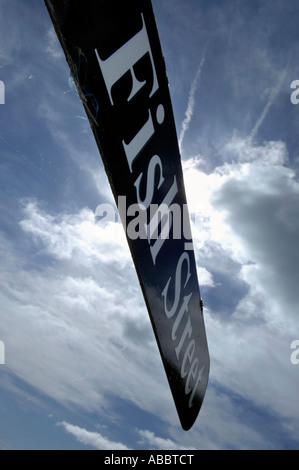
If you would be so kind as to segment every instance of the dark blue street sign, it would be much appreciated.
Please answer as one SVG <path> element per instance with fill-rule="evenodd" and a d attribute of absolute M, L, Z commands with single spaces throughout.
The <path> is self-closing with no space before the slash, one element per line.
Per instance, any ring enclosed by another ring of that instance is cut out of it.
<path fill-rule="evenodd" d="M 192 245 L 178 142 L 164 62 L 154 16 L 150 0 L 44 0 L 49 12 L 91 125 L 120 212 L 146 304 L 171 390 L 183 429 L 187 430 L 191 428 L 200 410 L 207 386 L 209 371 L 209 356 L 194 254 Z"/>

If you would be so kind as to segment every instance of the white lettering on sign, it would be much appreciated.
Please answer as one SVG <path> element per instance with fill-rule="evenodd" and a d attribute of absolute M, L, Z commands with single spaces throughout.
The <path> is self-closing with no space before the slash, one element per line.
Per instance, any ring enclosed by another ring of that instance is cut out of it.
<path fill-rule="evenodd" d="M 140 174 L 134 184 L 136 188 L 137 195 L 137 199 L 138 203 L 143 205 L 147 210 L 150 205 L 153 198 L 154 192 L 156 168 L 159 169 L 159 182 L 155 184 L 157 184 L 157 189 L 159 189 L 165 180 L 163 176 L 163 168 L 161 160 L 159 156 L 155 155 L 151 159 L 148 166 L 147 176 L 146 195 L 144 200 L 141 199 L 140 194 L 140 186 L 143 175 L 143 173 Z"/>
<path fill-rule="evenodd" d="M 130 71 L 132 79 L 132 89 L 127 101 L 129 101 L 140 91 L 146 82 L 139 82 L 136 77 L 134 71 L 134 65 L 143 57 L 147 54 L 149 54 L 151 62 L 153 74 L 153 80 L 152 89 L 149 96 L 152 97 L 159 87 L 151 49 L 145 24 L 144 19 L 142 14 L 143 27 L 137 34 L 106 60 L 101 60 L 96 48 L 95 51 L 105 82 L 110 99 L 111 105 L 115 104 L 112 97 L 112 87 L 122 76 Z M 154 128 L 151 114 L 149 111 L 149 116 L 147 121 L 128 145 L 123 142 L 123 144 L 131 173 L 132 171 L 132 163 L 154 133 Z M 158 116 L 161 116 L 161 108 L 157 108 Z"/>
<path fill-rule="evenodd" d="M 182 297 L 182 288 L 186 289 L 191 276 L 190 267 L 190 258 L 188 252 L 183 252 L 178 261 L 176 269 L 174 285 L 175 286 L 173 303 L 170 309 L 168 307 L 169 302 L 168 295 L 169 288 L 172 278 L 170 277 L 166 284 L 162 293 L 164 300 L 164 311 L 167 318 L 176 317 L 172 327 L 171 340 L 178 344 L 175 348 L 175 353 L 178 361 L 181 365 L 180 374 L 182 379 L 186 378 L 185 389 L 185 395 L 191 394 L 189 401 L 189 408 L 193 407 L 193 400 L 198 386 L 201 380 L 204 366 L 200 369 L 200 361 L 198 357 L 194 357 L 195 345 L 195 341 L 192 337 L 193 330 L 190 317 L 188 314 L 188 308 L 189 302 L 192 296 L 192 292 L 184 296 L 181 305 L 180 304 Z M 185 264 L 187 269 L 184 278 L 182 271 Z M 183 327 L 182 334 L 178 335 L 179 326 L 181 331 Z M 185 351 L 183 358 L 181 353 L 182 349 Z"/>
<path fill-rule="evenodd" d="M 142 16 L 142 29 L 132 38 L 112 55 L 105 60 L 102 61 L 96 48 L 95 51 L 101 70 L 109 96 L 111 104 L 115 105 L 112 94 L 112 88 L 126 73 L 130 72 L 132 78 L 131 91 L 128 99 L 128 103 L 147 82 L 138 82 L 134 72 L 134 67 L 139 60 L 143 58 L 146 54 L 149 54 L 152 70 L 150 98 L 157 92 L 159 88 L 157 76 L 149 40 L 143 15 Z M 131 174 L 133 172 L 133 163 L 154 134 L 155 132 L 151 111 L 148 109 L 148 120 L 139 130 L 132 140 L 127 145 L 123 140 L 122 142 Z M 165 207 L 169 207 L 178 192 L 176 178 L 174 175 L 174 181 L 163 201 L 163 215 L 167 217 L 167 227 L 162 234 L 158 237 L 149 237 L 150 251 L 154 265 L 158 255 L 167 237 L 165 237 L 165 230 L 169 233 L 172 226 L 172 215 L 170 211 L 165 210 Z M 155 171 L 158 164 L 160 171 L 160 180 L 158 184 L 158 190 L 165 180 L 162 171 L 162 163 L 160 157 L 155 154 L 150 161 L 147 170 L 147 178 L 146 197 L 145 201 L 141 201 L 139 188 L 143 173 L 138 176 L 135 182 L 138 202 L 147 208 L 150 206 L 154 195 Z M 160 103 L 156 111 L 156 117 L 158 124 L 162 124 L 165 117 L 164 106 Z M 155 232 L 158 224 L 158 216 L 156 217 L 151 217 L 153 229 L 145 233 Z M 161 207 L 157 207 L 157 214 L 161 212 Z M 152 244 L 153 239 L 156 241 Z"/>
<path fill-rule="evenodd" d="M 150 98 L 158 89 L 158 82 L 156 72 L 154 66 L 153 58 L 143 15 L 142 17 L 143 26 L 139 33 L 138 33 L 112 55 L 104 61 L 100 59 L 97 49 L 95 49 L 96 55 L 103 75 L 112 105 L 114 104 L 111 92 L 112 86 L 126 73 L 130 70 L 133 81 L 132 89 L 129 100 L 144 86 L 144 82 L 140 83 L 136 78 L 134 71 L 134 65 L 147 53 L 149 53 L 154 73 L 154 77 L 152 90 L 150 94 Z"/>
<path fill-rule="evenodd" d="M 152 246 L 150 246 L 150 250 L 154 264 L 156 264 L 156 260 L 157 256 L 166 240 L 170 232 L 172 224 L 172 212 L 168 209 L 178 192 L 178 188 L 176 178 L 174 175 L 174 181 L 172 185 L 160 206 L 158 206 L 153 218 L 152 218 L 150 222 L 151 226 L 148 232 L 153 239 L 156 240 Z M 164 225 L 158 238 L 154 235 L 159 223 L 159 214 L 166 215 L 167 221 L 166 225 Z M 167 234 L 165 234 L 165 228 L 166 226 Z M 156 205 L 151 205 L 152 207 Z M 154 227 L 152 230 L 152 226 Z M 149 243 L 151 239 L 150 237 Z"/>
<path fill-rule="evenodd" d="M 189 306 L 193 293 L 186 292 L 191 275 L 191 266 L 189 254 L 185 250 L 178 258 L 174 281 L 170 276 L 162 292 L 165 316 L 173 321 L 171 332 L 171 339 L 178 364 L 181 378 L 185 380 L 185 393 L 189 398 L 189 408 L 193 407 L 193 401 L 205 367 L 200 365 L 200 358 L 195 355 L 196 344 L 194 331 L 189 313 Z M 155 192 L 167 184 L 163 172 L 163 164 L 161 158 L 157 155 L 153 155 L 150 160 L 145 171 L 140 173 L 136 178 L 134 184 L 136 191 L 137 204 L 130 208 L 130 215 L 134 216 L 140 209 L 138 218 L 131 222 L 132 228 L 136 234 L 135 240 L 138 236 L 147 236 L 152 261 L 155 265 L 166 240 L 169 239 L 169 234 L 173 224 L 175 207 L 174 201 L 178 191 L 177 177 L 174 175 L 172 183 L 162 201 L 158 204 L 152 204 Z M 142 16 L 142 29 L 125 44 L 105 60 L 101 59 L 97 49 L 95 53 L 105 82 L 111 105 L 115 107 L 117 98 L 113 96 L 112 88 L 128 71 L 131 75 L 131 89 L 127 90 L 128 96 L 127 100 L 128 104 L 146 84 L 149 88 L 148 95 L 151 99 L 159 89 L 159 85 L 151 48 L 143 15 Z M 128 144 L 122 139 L 122 144 L 126 157 L 130 173 L 134 174 L 134 164 L 137 158 L 142 158 L 141 152 L 146 146 L 157 130 L 154 126 L 154 114 L 151 109 L 147 109 L 147 120 L 137 127 L 138 130 Z M 140 82 L 135 75 L 135 65 L 146 55 L 150 56 L 151 74 L 145 81 Z M 156 107 L 155 116 L 158 127 L 164 122 L 165 114 L 164 106 L 160 104 Z M 122 220 L 126 223 L 126 211 L 124 205 L 124 196 L 120 196 L 119 201 L 119 210 Z M 172 305 L 168 296 L 168 292 L 171 282 L 174 282 L 174 298 Z M 146 210 L 150 217 L 148 226 L 147 224 Z M 135 232 L 138 225 L 140 232 Z M 143 189 L 141 197 L 141 184 Z M 160 234 L 157 233 L 160 226 Z"/>

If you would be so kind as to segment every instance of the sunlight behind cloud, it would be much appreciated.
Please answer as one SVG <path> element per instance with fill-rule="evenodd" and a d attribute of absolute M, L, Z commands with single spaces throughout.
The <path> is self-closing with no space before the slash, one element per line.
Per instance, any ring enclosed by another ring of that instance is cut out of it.
<path fill-rule="evenodd" d="M 206 306 L 205 314 L 213 367 L 211 379 L 263 405 L 269 404 L 275 411 L 291 419 L 294 414 L 298 417 L 295 400 L 297 378 L 293 369 L 289 365 L 288 349 L 298 308 L 298 267 L 299 263 L 297 246 L 299 194 L 299 185 L 294 171 L 284 165 L 289 161 L 286 146 L 283 142 L 265 142 L 263 146 L 255 146 L 249 141 L 234 138 L 227 144 L 226 149 L 236 160 L 218 167 L 208 175 L 198 168 L 195 157 L 184 162 L 184 170 L 187 194 L 191 213 L 200 213 L 202 223 L 192 227 L 200 265 L 204 263 L 213 281 L 209 291 L 211 296 L 217 286 L 216 275 L 226 257 L 239 265 L 236 275 L 226 270 L 222 272 L 222 279 L 227 277 L 236 282 L 243 281 L 248 287 L 248 293 L 240 299 L 235 309 L 227 319 L 222 313 L 220 298 L 218 315 Z M 260 389 L 259 377 L 263 375 L 270 388 Z M 280 396 L 288 397 L 288 405 L 281 406 Z M 284 378 L 279 384 L 274 383 L 278 372 Z M 207 260 L 210 256 L 213 262 L 208 268 Z"/>

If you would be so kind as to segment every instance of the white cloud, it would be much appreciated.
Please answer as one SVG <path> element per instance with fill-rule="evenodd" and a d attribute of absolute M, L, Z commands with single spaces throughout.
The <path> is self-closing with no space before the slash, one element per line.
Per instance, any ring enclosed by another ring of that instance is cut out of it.
<path fill-rule="evenodd" d="M 254 162 L 254 161 L 258 164 L 267 166 L 271 165 L 273 166 L 277 165 L 281 166 L 287 163 L 288 159 L 288 153 L 285 142 L 279 141 L 269 141 L 260 146 L 254 145 L 250 139 L 242 139 L 235 136 L 225 145 L 224 152 L 228 152 L 236 158 L 239 163 Z M 232 165 L 224 166 L 222 172 L 226 167 L 231 173 Z M 238 172 L 241 167 L 243 170 L 248 167 L 237 165 Z"/>
<path fill-rule="evenodd" d="M 52 27 L 48 30 L 47 34 L 48 44 L 46 48 L 46 52 L 50 54 L 52 58 L 57 59 L 61 59 L 63 56 L 63 52 L 60 44 L 57 38 L 57 36 L 53 27 Z"/>
<path fill-rule="evenodd" d="M 261 160 L 254 160 L 251 164 L 241 165 L 236 176 L 227 178 L 221 187 L 214 193 L 212 203 L 214 208 L 223 214 L 225 224 L 230 227 L 230 236 L 242 246 L 243 258 L 256 263 L 246 267 L 243 269 L 244 280 L 253 282 L 253 273 L 257 274 L 253 285 L 259 286 L 266 299 L 275 299 L 269 316 L 269 320 L 277 315 L 287 321 L 291 316 L 293 321 L 297 316 L 297 307 L 299 299 L 296 287 L 299 281 L 298 272 L 298 256 L 297 243 L 299 226 L 298 222 L 299 212 L 299 186 L 293 170 L 283 165 L 285 149 L 279 142 L 277 147 L 281 149 L 281 163 L 273 150 L 273 146 L 265 147 L 265 158 Z M 272 153 L 274 162 L 269 159 Z M 228 245 L 225 239 L 222 246 Z"/>
<path fill-rule="evenodd" d="M 41 211 L 36 202 L 30 202 L 25 206 L 24 211 L 28 218 L 21 221 L 20 224 L 24 231 L 33 235 L 35 239 L 42 241 L 46 250 L 55 258 L 61 260 L 71 260 L 75 264 L 87 266 L 91 266 L 99 262 L 107 262 L 117 261 L 119 265 L 124 266 L 131 260 L 123 229 L 120 223 L 106 222 L 108 223 L 97 222 L 95 215 L 90 209 L 86 208 L 82 209 L 78 214 L 61 214 L 56 216 L 52 216 Z"/>
<path fill-rule="evenodd" d="M 198 281 L 200 286 L 209 287 L 213 287 L 214 285 L 213 277 L 211 273 L 205 268 L 203 267 L 197 266 L 197 271 Z"/>
<path fill-rule="evenodd" d="M 157 436 L 152 432 L 148 430 L 139 430 L 139 435 L 143 438 L 140 444 L 143 445 L 145 444 L 143 443 L 147 443 L 146 449 L 148 446 L 161 450 L 194 450 L 194 447 L 185 447 L 180 445 L 170 439 L 165 439 Z"/>
<path fill-rule="evenodd" d="M 187 108 L 185 114 L 185 118 L 182 123 L 182 127 L 181 132 L 179 138 L 179 147 L 182 151 L 182 146 L 185 134 L 187 131 L 191 122 L 194 113 L 195 103 L 195 96 L 203 67 L 204 67 L 206 54 L 206 49 L 205 47 L 203 54 L 199 67 L 194 78 L 189 92 L 189 96 Z"/>
<path fill-rule="evenodd" d="M 53 398 L 64 404 L 76 404 L 86 409 L 99 411 L 106 405 L 112 390 L 116 396 L 132 402 L 143 409 L 175 420 L 161 363 L 133 264 L 121 240 L 117 243 L 111 241 L 110 227 L 98 227 L 91 211 L 85 209 L 74 215 L 66 214 L 51 216 L 40 209 L 36 203 L 28 203 L 25 208 L 26 218 L 21 222 L 21 226 L 29 236 L 33 235 L 38 242 L 42 262 L 38 270 L 26 268 L 27 259 L 17 259 L 13 247 L 6 239 L 2 239 L 3 261 L 0 283 L 0 295 L 2 307 L 1 334 L 7 350 L 7 365 L 14 373 Z M 148 389 L 154 389 L 151 400 L 146 399 Z M 45 253 L 50 264 L 45 265 Z"/>
<path fill-rule="evenodd" d="M 258 426 L 254 426 L 255 420 L 253 420 L 249 409 L 244 406 L 231 386 L 226 391 L 221 387 L 214 387 L 212 384 L 208 389 L 203 406 L 198 419 L 197 430 L 197 439 L 193 438 L 196 443 L 196 448 L 206 450 L 237 449 L 241 450 L 246 449 L 256 449 L 271 448 L 272 444 L 271 440 L 266 441 L 263 430 Z M 237 397 L 236 402 L 233 397 Z M 245 410 L 243 415 L 243 405 Z M 220 342 L 219 335 L 218 342 Z"/>
<path fill-rule="evenodd" d="M 122 451 L 127 450 L 131 450 L 127 446 L 119 442 L 115 442 L 110 440 L 106 437 L 100 434 L 101 433 L 87 431 L 86 429 L 70 424 L 66 422 L 62 422 L 57 424 L 63 426 L 68 433 L 73 435 L 78 441 L 86 445 L 91 446 L 98 450 L 120 450 Z"/>
<path fill-rule="evenodd" d="M 126 445 L 119 442 L 112 441 L 98 432 L 90 432 L 83 428 L 65 422 L 61 422 L 57 425 L 63 426 L 68 433 L 73 435 L 78 441 L 83 443 L 83 444 L 91 446 L 99 450 L 131 450 Z M 138 430 L 137 432 L 141 439 L 138 444 L 141 447 L 146 450 L 150 449 L 167 450 L 195 450 L 194 447 L 180 445 L 172 440 L 158 437 L 153 432 L 146 430 Z"/>

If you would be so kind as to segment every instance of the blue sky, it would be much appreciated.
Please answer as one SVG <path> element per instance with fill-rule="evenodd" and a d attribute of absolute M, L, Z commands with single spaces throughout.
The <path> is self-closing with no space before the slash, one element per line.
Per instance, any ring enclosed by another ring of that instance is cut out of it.
<path fill-rule="evenodd" d="M 291 363 L 291 343 L 299 338 L 298 308 L 299 262 L 298 247 L 299 221 L 299 107 L 291 103 L 291 83 L 299 78 L 298 1 L 250 1 L 152 0 L 165 59 L 181 152 L 201 290 L 205 307 L 204 313 L 211 359 L 210 381 L 199 417 L 189 433 L 181 430 L 125 238 L 119 225 L 100 226 L 95 216 L 96 207 L 113 199 L 96 145 L 82 106 L 69 81 L 69 70 L 53 30 L 46 8 L 41 0 L 0 0 L 0 79 L 5 83 L 5 104 L 0 105 L 0 257 L 0 340 L 5 343 L 6 365 L 0 365 L 0 449 L 297 449 L 299 445 L 299 366 Z"/>

